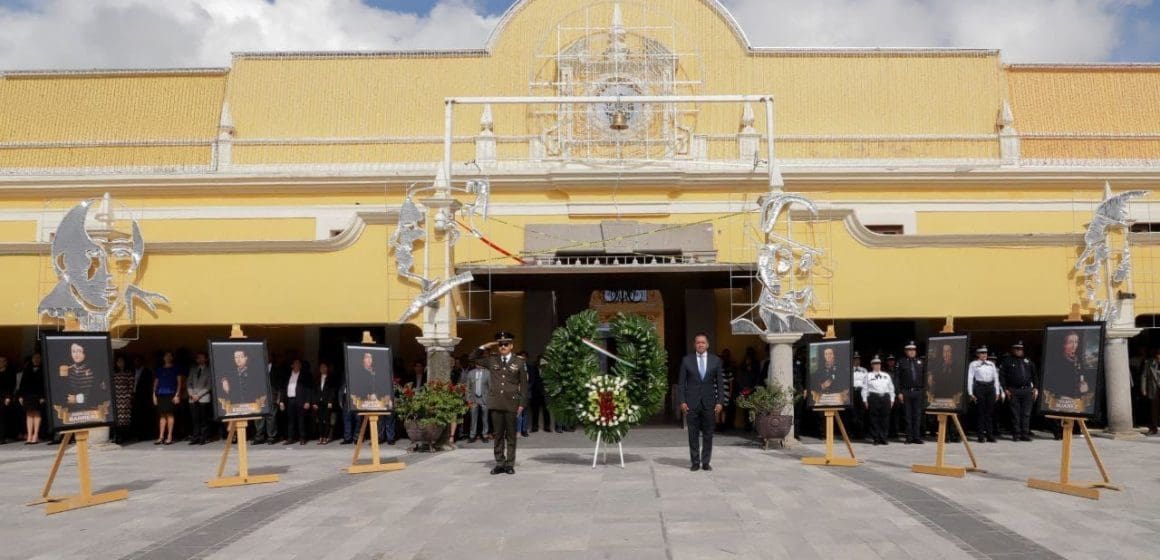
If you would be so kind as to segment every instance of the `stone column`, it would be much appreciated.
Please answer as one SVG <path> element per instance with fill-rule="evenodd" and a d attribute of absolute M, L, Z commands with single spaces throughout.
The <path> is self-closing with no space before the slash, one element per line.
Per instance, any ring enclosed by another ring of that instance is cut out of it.
<path fill-rule="evenodd" d="M 793 346 L 801 337 L 801 333 L 783 333 L 779 334 L 767 334 L 761 335 L 763 340 L 769 345 L 769 369 L 767 373 L 767 385 L 774 381 L 785 387 L 793 388 Z M 781 444 L 784 449 L 800 444 L 796 438 L 796 421 L 795 427 L 791 427 L 790 431 Z M 795 414 L 792 404 L 788 408 L 788 413 L 791 417 Z"/>
<path fill-rule="evenodd" d="M 426 348 L 428 381 L 450 381 L 450 375 L 454 360 L 453 352 L 462 338 L 456 337 L 429 337 L 425 336 L 415 339 Z"/>
<path fill-rule="evenodd" d="M 423 335 L 416 340 L 426 348 L 428 380 L 449 381 L 453 362 L 453 353 L 456 346 L 461 340 L 456 334 L 457 320 L 451 292 L 439 298 L 435 308 L 427 308 L 422 311 L 423 321 L 422 325 Z M 421 200 L 429 213 L 426 223 L 435 225 L 428 240 L 429 248 L 425 253 L 427 260 L 424 273 L 426 277 L 449 279 L 454 275 L 453 247 L 447 232 L 447 226 L 439 226 L 452 220 L 461 203 L 449 197 L 434 197 Z"/>
<path fill-rule="evenodd" d="M 1107 435 L 1115 439 L 1134 439 L 1142 436 L 1134 429 L 1132 410 L 1131 383 L 1131 370 L 1129 362 L 1128 339 L 1137 335 L 1142 330 L 1137 328 L 1117 328 L 1108 326 L 1106 333 L 1104 355 L 1105 383 L 1108 420 Z"/>

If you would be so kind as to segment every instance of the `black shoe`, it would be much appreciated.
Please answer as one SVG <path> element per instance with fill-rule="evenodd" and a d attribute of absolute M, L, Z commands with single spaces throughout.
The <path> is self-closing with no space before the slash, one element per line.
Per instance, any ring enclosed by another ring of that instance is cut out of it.
<path fill-rule="evenodd" d="M 478 438 L 472 437 L 467 439 L 469 443 L 474 443 L 476 442 Z"/>
<path fill-rule="evenodd" d="M 1060 440 L 1062 439 L 1062 435 L 1053 435 L 1053 439 L 1056 440 Z"/>
<path fill-rule="evenodd" d="M 534 433 L 540 431 L 539 428 L 532 428 L 530 431 Z"/>
<path fill-rule="evenodd" d="M 1021 441 L 1028 442 L 1032 441 L 1032 439 L 1029 435 L 1025 435 L 1020 438 Z"/>
<path fill-rule="evenodd" d="M 396 444 L 396 440 L 387 440 L 388 445 L 392 445 L 392 446 Z"/>
<path fill-rule="evenodd" d="M 690 470 L 691 471 L 695 472 L 701 470 L 701 465 L 695 463 L 691 465 Z"/>
<path fill-rule="evenodd" d="M 515 471 L 513 466 L 508 466 L 504 468 L 504 473 L 508 474 L 509 475 L 514 475 Z"/>
<path fill-rule="evenodd" d="M 505 468 L 497 465 L 497 466 L 493 467 L 493 468 L 490 472 L 491 475 L 496 475 L 501 474 L 505 472 Z"/>
<path fill-rule="evenodd" d="M 993 436 L 988 436 L 986 439 L 987 441 L 992 443 L 996 442 L 996 438 Z"/>
<path fill-rule="evenodd" d="M 977 438 L 977 443 L 983 443 L 986 441 L 984 437 L 981 436 Z"/>
<path fill-rule="evenodd" d="M 265 444 L 266 440 L 263 438 L 261 439 L 255 439 L 251 441 L 252 446 L 253 445 L 258 445 Z"/>
<path fill-rule="evenodd" d="M 353 440 L 343 439 L 340 443 L 340 445 L 349 445 L 354 443 L 354 441 Z"/>
<path fill-rule="evenodd" d="M 198 440 L 194 439 L 190 440 L 189 439 L 188 445 L 198 445 Z"/>
<path fill-rule="evenodd" d="M 881 445 L 889 445 L 889 441 L 888 441 L 884 439 L 883 440 L 879 440 L 881 441 Z"/>
<path fill-rule="evenodd" d="M 906 439 L 904 443 L 907 445 L 909 445 L 913 443 L 913 440 L 907 439 Z"/>
<path fill-rule="evenodd" d="M 527 432 L 523 432 L 522 431 L 521 436 L 526 438 L 529 437 L 529 433 Z"/>
<path fill-rule="evenodd" d="M 707 471 L 711 471 L 713 470 L 711 466 L 707 463 L 702 466 L 702 470 Z"/>
<path fill-rule="evenodd" d="M 922 439 L 917 439 L 913 442 L 916 444 L 923 444 L 926 442 Z"/>
<path fill-rule="evenodd" d="M 872 444 L 875 446 L 881 445 L 880 444 L 879 440 L 874 440 Z"/>
<path fill-rule="evenodd" d="M 279 443 L 276 439 L 274 440 L 270 440 L 267 442 L 265 442 L 269 445 L 276 445 Z"/>

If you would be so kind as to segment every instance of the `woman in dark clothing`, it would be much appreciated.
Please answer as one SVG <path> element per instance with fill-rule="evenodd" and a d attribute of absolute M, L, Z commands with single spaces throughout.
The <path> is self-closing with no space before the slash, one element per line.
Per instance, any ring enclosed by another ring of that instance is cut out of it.
<path fill-rule="evenodd" d="M 155 445 L 169 445 L 173 444 L 174 412 L 175 406 L 180 403 L 180 395 L 185 392 L 185 374 L 174 363 L 174 356 L 172 352 L 166 351 L 163 356 L 163 366 L 157 369 L 155 373 L 153 402 L 156 407 L 159 420 L 159 434 Z"/>
<path fill-rule="evenodd" d="M 116 423 L 114 429 L 114 443 L 121 444 L 126 442 L 131 431 L 132 419 L 132 406 L 135 377 L 134 373 L 127 365 L 125 358 L 119 355 L 115 358 L 114 370 L 112 374 L 113 400 L 116 413 Z"/>
<path fill-rule="evenodd" d="M 317 444 L 326 445 L 332 438 L 337 416 L 341 410 L 338 401 L 338 394 L 339 380 L 331 373 L 329 364 L 324 361 L 319 364 L 317 387 L 315 387 L 317 399 L 314 405 L 316 410 L 320 438 Z"/>
<path fill-rule="evenodd" d="M 39 434 L 41 426 L 42 412 L 45 402 L 45 382 L 42 364 L 42 358 L 40 353 L 34 353 L 24 370 L 18 400 L 24 408 L 26 416 L 26 445 L 39 444 Z"/>

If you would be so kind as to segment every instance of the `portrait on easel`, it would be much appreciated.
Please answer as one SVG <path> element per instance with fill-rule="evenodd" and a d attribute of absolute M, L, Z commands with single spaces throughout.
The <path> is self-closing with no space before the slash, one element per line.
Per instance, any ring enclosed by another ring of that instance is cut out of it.
<path fill-rule="evenodd" d="M 42 335 L 45 363 L 46 390 L 49 408 L 49 425 L 53 431 L 110 425 L 115 422 L 111 386 L 112 354 L 109 336 L 105 333 L 55 333 Z"/>
<path fill-rule="evenodd" d="M 1043 377 L 1040 412 L 1046 414 L 1092 417 L 1099 414 L 1099 396 L 1102 383 L 1102 352 L 1104 340 L 1104 322 L 1092 323 L 1067 323 L 1046 326 L 1044 338 Z"/>
<path fill-rule="evenodd" d="M 271 390 L 268 372 L 266 344 L 264 340 L 258 341 L 224 339 L 209 341 L 210 369 L 212 373 L 215 419 L 222 420 L 271 415 Z"/>
<path fill-rule="evenodd" d="M 810 343 L 808 353 L 809 358 L 808 377 L 808 403 L 811 408 L 845 408 L 851 405 L 852 370 L 851 366 L 853 348 L 851 339 Z"/>
<path fill-rule="evenodd" d="M 965 413 L 969 339 L 966 334 L 937 336 L 930 337 L 927 342 L 926 410 L 933 412 Z"/>
<path fill-rule="evenodd" d="M 348 400 L 348 409 L 355 412 L 387 412 L 393 407 L 394 388 L 393 379 L 392 353 L 389 347 L 373 345 L 348 343 L 343 346 L 346 363 L 346 380 Z"/>

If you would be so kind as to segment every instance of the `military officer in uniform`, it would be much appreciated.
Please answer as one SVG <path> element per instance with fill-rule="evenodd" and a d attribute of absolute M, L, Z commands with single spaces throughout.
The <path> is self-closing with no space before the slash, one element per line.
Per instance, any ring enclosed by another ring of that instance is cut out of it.
<path fill-rule="evenodd" d="M 490 423 L 495 433 L 494 454 L 496 465 L 491 471 L 492 476 L 502 473 L 514 474 L 517 435 L 516 430 L 516 417 L 521 414 L 528 404 L 529 394 L 529 378 L 525 360 L 512 352 L 513 335 L 505 330 L 495 333 L 495 341 L 486 344 L 474 350 L 469 359 L 490 372 L 489 377 L 490 382 L 487 400 L 489 411 Z M 491 347 L 498 347 L 498 354 L 484 354 Z"/>
<path fill-rule="evenodd" d="M 977 403 L 978 407 L 977 441 L 981 444 L 985 441 L 992 442 L 996 441 L 993 431 L 994 422 L 993 417 L 995 401 L 1002 393 L 998 371 L 996 367 L 987 359 L 988 349 L 984 346 L 976 350 L 977 359 L 969 364 L 967 389 L 971 400 Z"/>
<path fill-rule="evenodd" d="M 894 399 L 894 387 L 892 378 L 889 374 L 881 370 L 881 360 L 877 355 L 871 361 L 871 371 L 866 373 L 864 383 L 859 393 L 865 403 L 863 407 L 869 413 L 870 433 L 874 445 L 887 445 L 887 425 Z"/>
<path fill-rule="evenodd" d="M 897 365 L 896 374 L 899 381 L 898 399 L 904 410 L 906 433 L 906 443 L 923 444 L 922 433 L 922 427 L 924 403 L 924 392 L 926 380 L 926 361 L 917 357 L 917 347 L 914 341 L 910 341 L 904 348 L 904 355 Z"/>
<path fill-rule="evenodd" d="M 1035 386 L 1036 372 L 1035 364 L 1024 355 L 1024 346 L 1021 340 L 1011 346 L 1011 353 L 1002 360 L 999 367 L 999 377 L 1011 409 L 1014 425 L 1012 437 L 1013 441 L 1031 441 L 1030 432 L 1030 419 L 1033 405 L 1038 396 L 1038 390 Z"/>
<path fill-rule="evenodd" d="M 890 415 L 888 422 L 888 437 L 892 439 L 898 437 L 899 432 L 905 432 L 904 424 L 905 416 L 904 412 L 905 406 L 895 406 L 892 404 Z M 900 382 L 897 375 L 897 358 L 892 354 L 888 354 L 883 363 L 883 370 L 891 376 L 896 392 L 900 386 Z"/>

